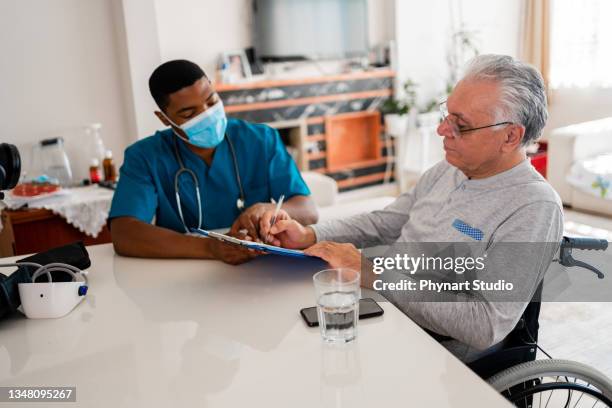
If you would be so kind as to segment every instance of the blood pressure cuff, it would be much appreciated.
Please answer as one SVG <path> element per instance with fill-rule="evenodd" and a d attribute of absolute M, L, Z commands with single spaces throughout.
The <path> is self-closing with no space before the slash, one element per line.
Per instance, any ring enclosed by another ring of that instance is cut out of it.
<path fill-rule="evenodd" d="M 24 262 L 32 262 L 42 265 L 46 265 L 52 263 L 63 263 L 68 264 L 83 270 L 91 266 L 91 262 L 87 250 L 81 241 L 48 250 L 25 258 L 17 261 L 17 263 Z M 0 318 L 14 311 L 19 307 L 21 303 L 18 290 L 18 283 L 30 283 L 32 275 L 37 268 L 32 266 L 23 265 L 19 266 L 17 270 L 8 276 L 0 273 Z M 50 273 L 54 282 L 65 282 L 72 281 L 72 276 L 67 273 L 59 271 L 55 271 Z M 48 281 L 47 275 L 43 274 L 36 282 L 44 282 Z"/>

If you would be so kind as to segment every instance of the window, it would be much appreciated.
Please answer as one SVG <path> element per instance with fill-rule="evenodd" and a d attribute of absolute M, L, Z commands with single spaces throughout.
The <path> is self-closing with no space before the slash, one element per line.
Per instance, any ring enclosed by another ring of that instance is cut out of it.
<path fill-rule="evenodd" d="M 552 88 L 612 87 L 612 25 L 610 21 L 612 14 L 612 0 L 551 0 L 550 65 L 550 84 Z"/>

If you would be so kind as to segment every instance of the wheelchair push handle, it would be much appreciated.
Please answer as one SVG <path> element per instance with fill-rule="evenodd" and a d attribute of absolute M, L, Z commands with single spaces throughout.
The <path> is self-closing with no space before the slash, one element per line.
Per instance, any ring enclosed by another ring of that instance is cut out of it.
<path fill-rule="evenodd" d="M 582 261 L 574 259 L 572 256 L 572 249 L 587 250 L 606 250 L 608 246 L 607 240 L 587 238 L 578 238 L 566 237 L 564 236 L 561 242 L 559 252 L 559 258 L 558 262 L 562 265 L 568 267 L 581 267 L 589 270 L 595 273 L 599 279 L 604 279 L 604 274 L 595 267 Z"/>
<path fill-rule="evenodd" d="M 564 248 L 570 249 L 589 250 L 606 250 L 608 246 L 608 242 L 602 239 L 582 238 L 563 237 L 561 245 Z"/>

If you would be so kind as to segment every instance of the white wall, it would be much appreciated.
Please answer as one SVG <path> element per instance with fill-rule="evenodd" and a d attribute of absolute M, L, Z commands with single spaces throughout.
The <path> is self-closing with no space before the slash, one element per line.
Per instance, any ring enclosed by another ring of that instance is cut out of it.
<path fill-rule="evenodd" d="M 121 40 L 118 45 L 119 60 L 116 62 L 121 66 L 122 78 L 122 85 L 126 107 L 129 117 L 130 138 L 126 142 L 128 144 L 134 141 L 151 135 L 158 129 L 163 126 L 153 112 L 158 109 L 150 94 L 148 80 L 152 72 L 162 61 L 160 48 L 155 6 L 151 0 L 113 0 L 117 34 Z"/>
<path fill-rule="evenodd" d="M 199 64 L 213 79 L 219 56 L 225 51 L 239 50 L 252 45 L 252 20 L 251 0 L 155 0 L 160 49 L 162 60 L 181 58 L 189 59 Z M 370 44 L 374 45 L 387 42 L 395 37 L 393 17 L 394 0 L 368 0 L 369 16 L 369 25 L 368 30 Z"/>
<path fill-rule="evenodd" d="M 192 60 L 201 66 L 209 76 L 213 79 L 219 55 L 223 52 L 243 49 L 251 45 L 251 26 L 252 14 L 250 10 L 251 0 L 154 0 L 155 5 L 161 55 L 163 61 L 180 58 Z"/>
<path fill-rule="evenodd" d="M 389 43 L 389 41 L 395 40 L 395 0 L 368 0 L 368 20 L 369 40 L 370 46 L 385 45 Z"/>
<path fill-rule="evenodd" d="M 79 161 L 78 148 L 83 145 L 81 126 L 93 122 L 101 122 L 103 126 L 103 137 L 108 149 L 112 149 L 117 161 L 121 162 L 127 138 L 127 121 L 125 116 L 116 51 L 116 41 L 111 3 L 106 0 L 57 0 L 51 1 L 29 0 L 0 0 L 0 117 L 2 121 L 2 141 L 20 145 L 23 155 L 27 156 L 27 145 L 47 137 L 64 136 L 74 166 L 82 165 L 78 177 L 85 176 L 85 163 Z"/>
<path fill-rule="evenodd" d="M 497 0 L 493 1 L 473 0 L 431 0 L 422 2 L 401 0 L 395 0 L 395 27 L 398 52 L 398 78 L 402 81 L 409 78 L 419 84 L 418 93 L 421 103 L 436 97 L 443 91 L 448 74 L 446 62 L 446 52 L 451 36 L 451 5 L 456 22 L 462 14 L 466 29 L 477 32 L 476 37 L 480 53 L 496 53 L 517 56 L 519 51 L 520 0 Z"/>

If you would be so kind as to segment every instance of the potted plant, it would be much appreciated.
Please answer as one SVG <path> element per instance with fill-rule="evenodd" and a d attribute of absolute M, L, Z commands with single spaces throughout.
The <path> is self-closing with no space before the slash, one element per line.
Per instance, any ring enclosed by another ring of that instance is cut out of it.
<path fill-rule="evenodd" d="M 408 79 L 403 83 L 402 88 L 403 91 L 401 97 L 387 99 L 381 108 L 381 112 L 384 116 L 386 131 L 389 135 L 396 137 L 400 137 L 405 134 L 407 128 L 410 115 L 409 114 L 416 106 L 416 97 L 417 99 L 416 88 L 417 84 Z"/>

